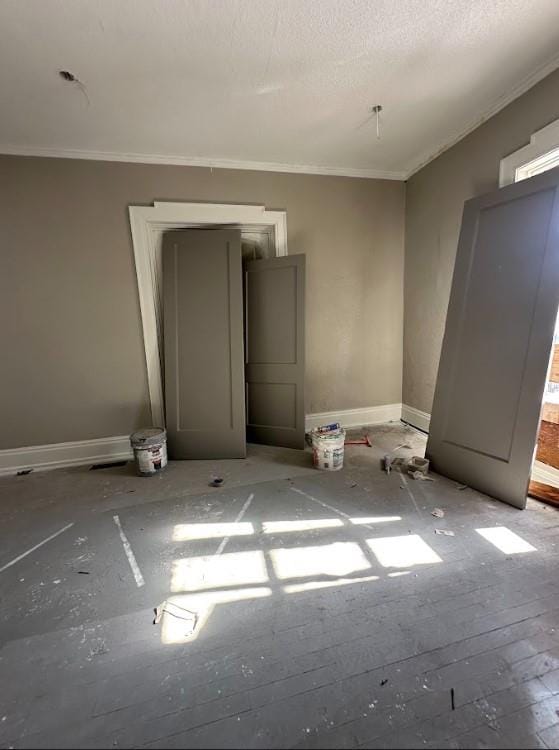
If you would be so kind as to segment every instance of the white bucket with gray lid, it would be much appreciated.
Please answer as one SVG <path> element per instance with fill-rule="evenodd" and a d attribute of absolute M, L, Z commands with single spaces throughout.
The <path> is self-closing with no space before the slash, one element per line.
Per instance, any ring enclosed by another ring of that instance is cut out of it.
<path fill-rule="evenodd" d="M 137 471 L 140 476 L 151 476 L 163 470 L 167 464 L 166 431 L 161 428 L 146 428 L 137 431 L 132 434 L 130 439 L 135 458 Z"/>
<path fill-rule="evenodd" d="M 339 426 L 335 429 L 321 432 L 320 428 L 311 432 L 312 439 L 313 461 L 315 468 L 322 470 L 333 471 L 337 471 L 343 468 L 345 438 L 345 430 Z"/>

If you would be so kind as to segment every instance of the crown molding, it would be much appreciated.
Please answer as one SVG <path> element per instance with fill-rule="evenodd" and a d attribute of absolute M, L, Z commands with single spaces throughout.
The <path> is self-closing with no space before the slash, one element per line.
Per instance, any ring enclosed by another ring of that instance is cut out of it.
<path fill-rule="evenodd" d="M 462 128 L 435 148 L 421 154 L 407 169 L 392 171 L 363 168 L 328 167 L 313 165 L 238 160 L 172 155 L 98 151 L 62 148 L 0 144 L 0 155 L 12 155 L 119 162 L 197 167 L 214 169 L 245 170 L 358 178 L 403 181 L 407 180 L 464 138 L 559 67 L 559 55 L 555 55 L 552 59 L 525 78 L 507 94 L 501 97 L 481 115 L 471 121 L 467 127 Z"/>
<path fill-rule="evenodd" d="M 445 142 L 441 143 L 439 147 L 424 154 L 413 162 L 411 167 L 404 171 L 405 181 L 437 158 L 511 103 L 553 72 L 559 67 L 559 55 L 555 55 L 552 59 L 525 78 L 517 85 L 512 88 L 509 93 L 501 97 L 480 116 L 470 122 L 466 128 L 462 129 Z"/>
<path fill-rule="evenodd" d="M 403 181 L 406 175 L 404 171 L 390 171 L 336 167 L 327 167 L 312 165 L 221 159 L 172 155 L 127 153 L 32 146 L 0 145 L 0 155 L 11 155 L 75 159 L 150 164 L 199 167 L 217 169 L 244 170 L 346 177 L 369 179 L 379 179 Z"/>
<path fill-rule="evenodd" d="M 559 67 L 559 55 L 555 55 L 552 59 L 525 78 L 507 94 L 501 97 L 481 115 L 471 121 L 467 127 L 461 129 L 434 149 L 425 152 L 412 162 L 408 168 L 398 171 L 319 166 L 315 165 L 252 161 L 172 155 L 98 151 L 49 147 L 0 144 L 0 155 L 12 155 L 150 164 L 199 167 L 203 168 L 258 171 L 346 177 L 354 178 L 405 181 L 437 158 L 534 86 Z"/>

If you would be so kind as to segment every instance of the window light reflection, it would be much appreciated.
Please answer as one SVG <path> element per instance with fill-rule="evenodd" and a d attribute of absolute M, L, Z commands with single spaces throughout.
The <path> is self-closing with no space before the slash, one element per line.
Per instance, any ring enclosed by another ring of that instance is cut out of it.
<path fill-rule="evenodd" d="M 379 576 L 373 576 L 349 578 L 341 578 L 325 581 L 314 581 L 299 583 L 285 585 L 283 588 L 283 592 L 290 594 L 313 590 L 321 589 L 368 582 L 379 581 Z"/>
<path fill-rule="evenodd" d="M 443 562 L 436 552 L 418 535 L 407 535 L 403 536 L 368 539 L 367 543 L 383 567 L 408 568 L 416 565 L 438 563 Z"/>
<path fill-rule="evenodd" d="M 237 536 L 244 536 L 254 534 L 254 528 L 252 523 L 245 522 L 229 523 L 210 523 L 188 524 L 176 524 L 173 531 L 173 541 L 177 542 Z"/>
<path fill-rule="evenodd" d="M 266 565 L 263 553 L 258 550 L 211 555 L 179 559 L 173 562 L 171 585 L 171 592 L 198 591 L 211 588 L 221 588 L 231 586 L 243 586 L 254 584 L 266 583 L 268 579 Z"/>
<path fill-rule="evenodd" d="M 350 573 L 370 568 L 370 563 L 358 544 L 353 542 L 339 542 L 327 545 L 272 549 L 270 554 L 276 574 L 280 579 L 297 578 L 314 575 L 321 575 L 344 576 Z"/>
<path fill-rule="evenodd" d="M 514 532 L 505 527 L 492 527 L 488 528 L 476 529 L 477 533 L 479 534 L 505 554 L 514 554 L 537 551 L 535 547 L 530 544 Z"/>

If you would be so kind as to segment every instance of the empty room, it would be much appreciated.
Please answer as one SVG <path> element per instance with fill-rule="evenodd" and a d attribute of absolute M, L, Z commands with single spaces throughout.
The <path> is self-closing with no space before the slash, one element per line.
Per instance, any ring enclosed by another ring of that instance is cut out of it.
<path fill-rule="evenodd" d="M 558 748 L 559 736 L 559 2 L 553 0 L 0 0 L 0 748 Z"/>

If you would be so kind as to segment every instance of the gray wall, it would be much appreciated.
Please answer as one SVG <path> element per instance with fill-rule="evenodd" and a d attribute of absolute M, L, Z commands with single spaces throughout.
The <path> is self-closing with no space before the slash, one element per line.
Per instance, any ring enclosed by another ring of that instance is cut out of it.
<path fill-rule="evenodd" d="M 42 158 L 0 156 L 0 232 L 1 242 L 0 309 L 2 313 L 0 387 L 0 449 L 125 434 L 149 421 L 146 376 L 135 272 L 127 209 L 129 204 L 148 204 L 155 200 L 263 203 L 269 208 L 287 210 L 289 252 L 307 255 L 307 413 L 371 406 L 401 401 L 404 231 L 404 184 L 398 182 L 301 175 Z"/>
<path fill-rule="evenodd" d="M 559 71 L 556 71 L 414 175 L 407 183 L 406 198 L 405 307 L 404 344 L 403 403 L 426 412 L 431 411 L 463 206 L 466 199 L 498 188 L 500 159 L 529 142 L 531 134 L 559 117 Z"/>

